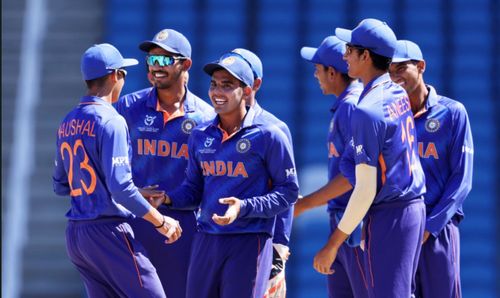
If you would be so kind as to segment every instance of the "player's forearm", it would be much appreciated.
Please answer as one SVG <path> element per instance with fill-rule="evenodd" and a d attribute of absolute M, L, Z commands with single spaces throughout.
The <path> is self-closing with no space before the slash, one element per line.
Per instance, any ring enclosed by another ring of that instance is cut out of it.
<path fill-rule="evenodd" d="M 153 225 L 153 226 L 158 227 L 162 225 L 163 223 L 163 215 L 156 209 L 152 207 L 148 210 L 148 212 L 141 217 Z"/>
<path fill-rule="evenodd" d="M 355 186 L 343 216 L 338 225 L 338 229 L 348 235 L 350 235 L 363 219 L 372 204 L 376 194 L 376 188 L 377 168 L 375 167 L 364 164 L 360 164 L 356 166 L 356 179 L 357 183 Z"/>
<path fill-rule="evenodd" d="M 324 205 L 329 201 L 344 194 L 352 189 L 352 187 L 348 180 L 341 174 L 338 174 L 335 178 L 331 180 L 324 186 L 318 190 L 302 198 L 301 204 L 303 204 L 309 209 L 317 207 Z"/>
<path fill-rule="evenodd" d="M 298 195 L 298 185 L 291 181 L 279 186 L 275 186 L 271 192 L 262 196 L 257 196 L 250 198 L 246 198 L 242 200 L 240 212 L 240 217 L 265 218 L 273 217 L 291 207 L 297 199 Z"/>

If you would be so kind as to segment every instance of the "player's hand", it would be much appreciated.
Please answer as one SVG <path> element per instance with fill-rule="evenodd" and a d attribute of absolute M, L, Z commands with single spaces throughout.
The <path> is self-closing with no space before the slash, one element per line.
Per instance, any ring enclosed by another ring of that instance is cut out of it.
<path fill-rule="evenodd" d="M 164 242 L 168 244 L 169 244 L 173 243 L 178 240 L 181 236 L 182 232 L 182 229 L 178 221 L 172 218 L 167 216 L 163 216 L 164 218 L 164 223 L 161 227 L 157 228 L 158 231 L 169 239 Z"/>
<path fill-rule="evenodd" d="M 306 211 L 310 209 L 311 208 L 307 206 L 307 200 L 304 200 L 302 196 L 300 194 L 294 206 L 294 218 L 299 216 Z"/>
<path fill-rule="evenodd" d="M 159 197 L 153 197 L 148 199 L 149 203 L 155 208 L 157 208 L 163 204 L 166 203 L 167 196 L 164 194 L 163 196 Z"/>
<path fill-rule="evenodd" d="M 426 230 L 424 232 L 422 243 L 422 245 L 427 241 L 430 235 L 430 232 Z"/>
<path fill-rule="evenodd" d="M 338 250 L 337 248 L 331 248 L 327 246 L 325 246 L 318 252 L 314 258 L 313 266 L 316 271 L 322 274 L 328 275 L 334 273 L 334 271 L 331 267 L 336 258 Z"/>
<path fill-rule="evenodd" d="M 159 198 L 163 198 L 165 194 L 165 191 L 161 190 L 158 190 L 159 185 L 150 185 L 152 186 L 148 186 L 141 188 L 139 188 L 139 191 L 144 198 L 148 199 L 148 200 L 152 198 L 154 199 Z"/>
<path fill-rule="evenodd" d="M 240 211 L 241 205 L 241 200 L 235 197 L 230 197 L 226 198 L 223 198 L 219 199 L 219 203 L 229 205 L 229 206 L 224 215 L 225 216 L 220 216 L 214 213 L 212 217 L 213 221 L 217 224 L 222 226 L 231 224 L 238 216 Z"/>

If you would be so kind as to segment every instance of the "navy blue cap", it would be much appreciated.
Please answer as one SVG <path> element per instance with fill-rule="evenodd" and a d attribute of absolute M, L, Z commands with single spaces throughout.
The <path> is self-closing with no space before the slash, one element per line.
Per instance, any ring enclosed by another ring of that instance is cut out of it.
<path fill-rule="evenodd" d="M 335 33 L 338 38 L 344 41 L 370 50 L 377 54 L 385 57 L 392 58 L 396 47 L 397 38 L 391 28 L 386 23 L 376 19 L 372 19 L 368 18 L 361 21 L 353 30 L 349 30 L 341 28 L 336 28 Z"/>
<path fill-rule="evenodd" d="M 302 47 L 301 51 L 300 51 L 302 58 L 313 63 L 335 68 L 339 72 L 346 74 L 348 73 L 348 67 L 346 61 L 342 60 L 346 49 L 345 42 L 342 41 L 335 36 L 327 36 L 323 41 L 318 48 L 308 47 Z"/>
<path fill-rule="evenodd" d="M 260 59 L 256 54 L 249 50 L 242 48 L 237 48 L 231 51 L 234 53 L 236 53 L 242 56 L 250 65 L 254 74 L 254 79 L 260 78 L 261 80 L 263 77 L 263 67 L 262 63 Z"/>
<path fill-rule="evenodd" d="M 154 47 L 158 47 L 162 48 L 167 51 L 174 53 L 179 54 L 184 57 L 191 58 L 191 46 L 187 38 L 182 34 L 172 29 L 164 29 L 156 34 L 152 40 L 143 42 L 138 46 L 142 51 L 149 52 L 150 49 Z"/>
<path fill-rule="evenodd" d="M 91 80 L 99 78 L 113 72 L 114 70 L 138 64 L 137 59 L 129 58 L 125 59 L 117 49 L 111 44 L 104 43 L 95 45 L 86 50 L 81 59 L 81 70 L 84 80 Z"/>
<path fill-rule="evenodd" d="M 393 57 L 392 62 L 395 63 L 403 62 L 413 60 L 419 61 L 423 61 L 424 60 L 423 55 L 418 45 L 415 43 L 411 41 L 407 40 L 398 40 L 397 43 L 396 50 Z"/>
<path fill-rule="evenodd" d="M 242 58 L 239 54 L 233 53 L 228 53 L 223 55 L 220 59 L 214 62 L 206 64 L 203 69 L 207 74 L 212 75 L 214 71 L 219 69 L 223 69 L 227 70 L 230 74 L 248 86 L 253 86 L 254 78 L 252 69 L 247 61 Z"/>

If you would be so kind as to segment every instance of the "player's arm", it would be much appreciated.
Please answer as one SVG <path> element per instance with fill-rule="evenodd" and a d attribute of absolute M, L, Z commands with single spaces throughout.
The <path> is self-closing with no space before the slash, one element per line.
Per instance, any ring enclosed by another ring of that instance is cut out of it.
<path fill-rule="evenodd" d="M 316 191 L 298 200 L 295 206 L 294 216 L 298 216 L 304 212 L 313 208 L 325 205 L 328 201 L 344 194 L 352 189 L 352 186 L 349 182 L 341 173 L 336 176 L 325 185 Z"/>
<path fill-rule="evenodd" d="M 282 131 L 276 128 L 265 132 L 267 134 L 266 141 L 266 150 L 264 154 L 264 158 L 268 172 L 272 181 L 272 189 L 266 194 L 249 198 L 242 199 L 239 217 L 255 217 L 268 218 L 273 217 L 291 207 L 297 199 L 298 195 L 298 183 L 293 156 L 293 152 L 291 146 Z"/>
<path fill-rule="evenodd" d="M 155 226 L 157 231 L 169 238 L 168 243 L 172 243 L 178 239 L 182 231 L 177 221 L 165 216 L 160 213 L 146 201 L 132 181 L 129 152 L 129 138 L 125 120 L 121 117 L 115 117 L 104 124 L 100 142 L 101 150 L 100 163 L 102 165 L 107 187 L 113 198 L 116 202 L 124 206 L 134 214 L 145 219 Z"/>
<path fill-rule="evenodd" d="M 64 170 L 64 165 L 61 154 L 63 154 L 58 147 L 56 150 L 55 156 L 53 178 L 53 187 L 54 191 L 57 195 L 66 196 L 71 192 L 67 175 L 65 168 Z"/>
<path fill-rule="evenodd" d="M 372 203 L 376 194 L 377 168 L 366 164 L 358 164 L 355 169 L 356 177 L 356 183 L 343 216 L 334 232 L 330 237 L 327 243 L 316 256 L 314 260 L 314 267 L 319 273 L 326 274 L 333 274 L 330 268 L 336 256 L 338 250 L 343 243 L 360 223 L 366 214 Z"/>
<path fill-rule="evenodd" d="M 452 138 L 449 150 L 450 157 L 449 162 L 450 168 L 453 169 L 445 187 L 442 197 L 427 216 L 426 223 L 426 230 L 436 237 L 455 214 L 471 190 L 472 184 L 473 160 L 473 141 L 468 117 L 464 107 L 461 104 L 456 111 L 453 119 Z"/>

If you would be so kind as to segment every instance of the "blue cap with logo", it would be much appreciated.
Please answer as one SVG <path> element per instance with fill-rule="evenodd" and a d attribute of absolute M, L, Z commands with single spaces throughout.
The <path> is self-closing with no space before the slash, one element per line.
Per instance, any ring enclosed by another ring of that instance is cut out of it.
<path fill-rule="evenodd" d="M 231 51 L 234 53 L 236 53 L 242 56 L 244 60 L 245 60 L 249 63 L 254 75 L 254 79 L 260 78 L 261 80 L 263 77 L 263 67 L 262 63 L 260 59 L 256 54 L 249 50 L 241 48 L 237 48 Z"/>
<path fill-rule="evenodd" d="M 81 59 L 81 70 L 84 80 L 91 80 L 99 78 L 109 74 L 118 69 L 138 64 L 137 59 L 129 58 L 125 59 L 117 49 L 111 44 L 104 43 L 95 45 L 86 50 Z"/>
<path fill-rule="evenodd" d="M 423 61 L 424 60 L 423 55 L 418 45 L 415 43 L 411 41 L 407 40 L 398 40 L 397 43 L 396 50 L 393 57 L 392 62 L 395 63 L 403 62 L 413 60 L 419 61 Z"/>
<path fill-rule="evenodd" d="M 338 71 L 345 74 L 348 73 L 348 67 L 346 61 L 343 60 L 343 56 L 346 50 L 345 43 L 339 39 L 335 36 L 327 36 L 323 41 L 318 48 L 308 47 L 302 47 L 301 51 L 300 51 L 302 58 L 313 63 L 335 68 Z"/>
<path fill-rule="evenodd" d="M 377 54 L 388 58 L 392 58 L 395 50 L 397 38 L 391 28 L 386 23 L 376 19 L 369 18 L 361 21 L 353 30 L 349 30 L 341 28 L 336 28 L 335 33 L 338 38 L 348 43 L 368 49 Z"/>
<path fill-rule="evenodd" d="M 248 86 L 253 86 L 254 79 L 254 75 L 252 69 L 247 61 L 243 59 L 241 55 L 232 52 L 223 55 L 220 59 L 214 62 L 206 64 L 203 69 L 207 74 L 212 75 L 214 71 L 221 69 L 225 69 L 233 76 Z"/>
<path fill-rule="evenodd" d="M 172 29 L 164 29 L 156 34 L 152 40 L 145 41 L 140 44 L 139 47 L 142 51 L 149 52 L 150 49 L 154 47 L 159 47 L 163 49 L 172 53 L 179 54 L 184 57 L 191 58 L 191 46 L 187 38 L 182 34 Z"/>

